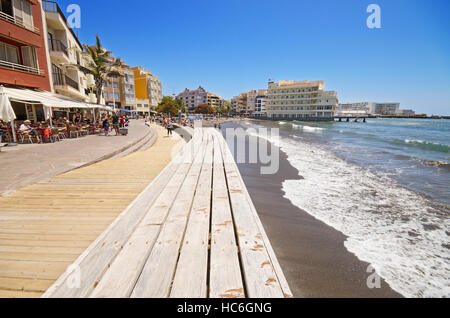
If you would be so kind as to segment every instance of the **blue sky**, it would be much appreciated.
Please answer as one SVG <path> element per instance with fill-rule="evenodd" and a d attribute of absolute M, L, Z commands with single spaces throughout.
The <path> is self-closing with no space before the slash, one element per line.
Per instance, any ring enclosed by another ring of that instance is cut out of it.
<path fill-rule="evenodd" d="M 94 43 L 95 33 L 99 34 L 105 46 L 132 66 L 140 65 L 159 75 L 163 83 L 164 94 L 169 95 L 201 85 L 210 91 L 228 99 L 244 91 L 267 87 L 268 78 L 278 80 L 325 80 L 326 89 L 337 91 L 341 102 L 371 101 L 400 101 L 403 108 L 412 108 L 421 113 L 450 115 L 450 1 L 446 0 L 317 0 L 313 1 L 289 0 L 201 0 L 159 1 L 149 0 L 111 1 L 61 0 L 59 4 L 63 12 L 70 3 L 80 4 L 82 11 L 82 27 L 77 31 L 82 42 Z M 381 7 L 381 29 L 368 29 L 366 7 L 374 2 Z"/>

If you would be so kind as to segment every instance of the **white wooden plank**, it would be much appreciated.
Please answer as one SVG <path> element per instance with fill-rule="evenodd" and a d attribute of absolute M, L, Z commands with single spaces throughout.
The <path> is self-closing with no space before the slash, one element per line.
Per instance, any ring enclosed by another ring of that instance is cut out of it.
<path fill-rule="evenodd" d="M 179 168 L 160 195 L 156 200 L 131 236 L 130 240 L 125 244 L 123 249 L 118 255 L 99 282 L 92 294 L 91 297 L 118 298 L 129 297 L 137 281 L 146 261 L 150 254 L 156 240 L 160 232 L 161 226 L 175 201 L 180 190 L 188 174 L 192 174 L 191 164 L 179 164 Z M 123 268 L 128 268 L 124 272 Z"/>
<path fill-rule="evenodd" d="M 220 144 L 222 137 L 216 135 L 214 139 L 214 164 L 213 193 L 211 231 L 210 281 L 209 284 L 209 298 L 241 298 L 245 297 L 244 286 L 243 284 L 235 235 L 227 187 L 224 170 L 223 159 Z"/>
<path fill-rule="evenodd" d="M 211 193 L 212 173 L 213 143 L 211 138 L 208 143 L 200 177 L 186 231 L 179 259 L 176 270 L 170 297 L 175 298 L 207 298 L 208 251 L 210 223 Z"/>
<path fill-rule="evenodd" d="M 169 215 L 154 246 L 131 295 L 132 298 L 164 298 L 168 297 L 179 253 L 180 246 L 182 241 L 194 196 L 201 170 L 205 151 L 205 142 L 197 154 L 193 163 L 190 171 L 169 213 Z"/>
<path fill-rule="evenodd" d="M 226 174 L 233 216 L 237 233 L 242 268 L 247 295 L 250 298 L 283 298 L 284 295 L 270 258 L 265 246 L 262 235 L 255 221 L 253 212 L 245 192 L 245 186 L 241 180 L 239 171 L 230 151 L 227 145 L 222 142 L 222 148 L 224 156 Z"/>
<path fill-rule="evenodd" d="M 179 165 L 175 163 L 170 163 L 127 208 L 119 216 L 90 246 L 75 262 L 74 265 L 79 268 L 82 275 L 79 288 L 68 288 L 67 280 L 71 278 L 72 272 L 68 271 L 62 274 L 59 278 L 46 292 L 42 297 L 45 298 L 66 298 L 84 297 L 88 296 L 106 269 L 131 234 L 134 229 L 167 184 L 176 171 Z"/>
<path fill-rule="evenodd" d="M 254 216 L 255 221 L 261 234 L 263 241 L 272 263 L 272 265 L 276 274 L 281 287 L 283 291 L 284 297 L 289 298 L 293 298 L 293 294 L 290 288 L 286 278 L 280 265 L 275 253 L 261 221 L 251 198 L 246 187 L 241 175 L 239 172 L 239 178 L 241 182 L 244 186 L 244 191 L 249 202 Z M 225 142 L 225 145 L 226 149 L 229 153 L 229 148 Z"/>

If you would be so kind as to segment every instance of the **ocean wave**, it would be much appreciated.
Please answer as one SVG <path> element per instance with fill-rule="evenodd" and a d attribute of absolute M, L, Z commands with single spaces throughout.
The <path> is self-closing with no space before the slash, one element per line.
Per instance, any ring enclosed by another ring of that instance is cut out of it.
<path fill-rule="evenodd" d="M 450 170 L 450 162 L 439 161 L 429 160 L 421 160 L 423 164 L 430 166 L 443 168 L 446 169 Z"/>
<path fill-rule="evenodd" d="M 287 199 L 300 208 L 349 237 L 345 243 L 346 248 L 361 260 L 370 263 L 392 288 L 406 297 L 450 297 L 449 268 L 450 251 L 447 247 L 449 228 L 448 215 L 437 210 L 422 196 L 414 192 L 396 185 L 387 178 L 381 177 L 365 169 L 355 166 L 336 156 L 329 151 L 301 140 L 282 137 L 274 144 L 287 154 L 289 162 L 298 170 L 303 179 L 283 181 L 283 190 Z"/>
<path fill-rule="evenodd" d="M 427 150 L 431 150 L 439 152 L 450 153 L 450 145 L 441 144 L 437 143 L 420 140 L 398 139 L 393 139 L 388 141 L 395 144 L 400 144 L 408 146 L 413 147 L 419 148 Z"/>

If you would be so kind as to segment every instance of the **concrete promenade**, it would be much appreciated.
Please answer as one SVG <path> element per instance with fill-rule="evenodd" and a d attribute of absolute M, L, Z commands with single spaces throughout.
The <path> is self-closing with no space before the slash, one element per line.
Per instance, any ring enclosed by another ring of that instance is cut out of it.
<path fill-rule="evenodd" d="M 145 125 L 143 120 L 132 120 L 130 124 L 128 136 L 114 136 L 116 132 L 110 133 L 109 137 L 92 135 L 75 139 L 68 139 L 52 144 L 21 144 L 16 147 L 4 147 L 0 153 L 0 197 L 5 196 L 18 190 L 24 187 L 45 179 L 61 174 L 74 169 L 115 155 L 121 152 L 146 138 L 150 138 L 151 130 Z"/>
<path fill-rule="evenodd" d="M 174 147 L 183 146 L 185 142 L 180 136 L 166 137 L 164 129 L 154 126 L 153 130 L 158 132 L 158 138 L 154 145 L 147 150 L 133 153 L 121 158 L 105 160 L 80 169 L 70 170 L 76 167 L 100 158 L 113 149 L 120 148 L 119 144 L 123 138 L 123 147 L 130 143 L 123 137 L 105 137 L 91 136 L 75 140 L 65 140 L 58 144 L 25 146 L 0 154 L 3 189 L 7 188 L 3 174 L 12 181 L 13 168 L 21 172 L 15 177 L 28 178 L 27 184 L 37 179 L 42 181 L 22 188 L 14 193 L 0 199 L 0 297 L 40 297 L 56 280 L 116 218 L 149 184 L 171 160 L 171 153 Z M 137 129 L 131 128 L 129 137 L 136 141 L 148 134 L 149 127 L 143 127 L 143 122 L 133 122 Z M 15 157 L 14 162 L 5 161 L 3 155 Z M 49 178 L 46 176 L 67 170 L 71 171 Z M 20 156 L 14 155 L 14 151 L 23 152 Z M 48 162 L 38 162 L 46 158 Z M 26 164 L 26 168 L 19 167 Z"/>

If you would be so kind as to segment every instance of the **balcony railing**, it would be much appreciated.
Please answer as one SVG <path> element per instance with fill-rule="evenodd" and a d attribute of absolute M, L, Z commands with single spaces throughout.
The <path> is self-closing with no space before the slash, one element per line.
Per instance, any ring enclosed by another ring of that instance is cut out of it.
<path fill-rule="evenodd" d="M 21 71 L 33 74 L 42 75 L 46 74 L 45 73 L 44 71 L 37 68 L 27 66 L 15 63 L 13 63 L 6 61 L 0 60 L 0 67 L 15 70 Z"/>
<path fill-rule="evenodd" d="M 54 40 L 49 41 L 49 46 L 51 51 L 63 52 L 66 56 L 68 56 L 68 52 L 67 48 L 62 42 L 62 41 L 54 39 Z"/>
<path fill-rule="evenodd" d="M 60 73 L 54 73 L 53 76 L 53 84 L 56 86 L 64 86 L 66 85 L 71 87 L 77 90 L 79 90 L 79 84 L 75 81 L 66 75 L 64 75 Z"/>
<path fill-rule="evenodd" d="M 38 33 L 40 32 L 39 28 L 36 27 L 30 24 L 26 23 L 21 20 L 7 14 L 1 11 L 0 12 L 0 19 L 2 19 L 19 26 L 23 28 L 27 29 L 33 32 Z"/>

